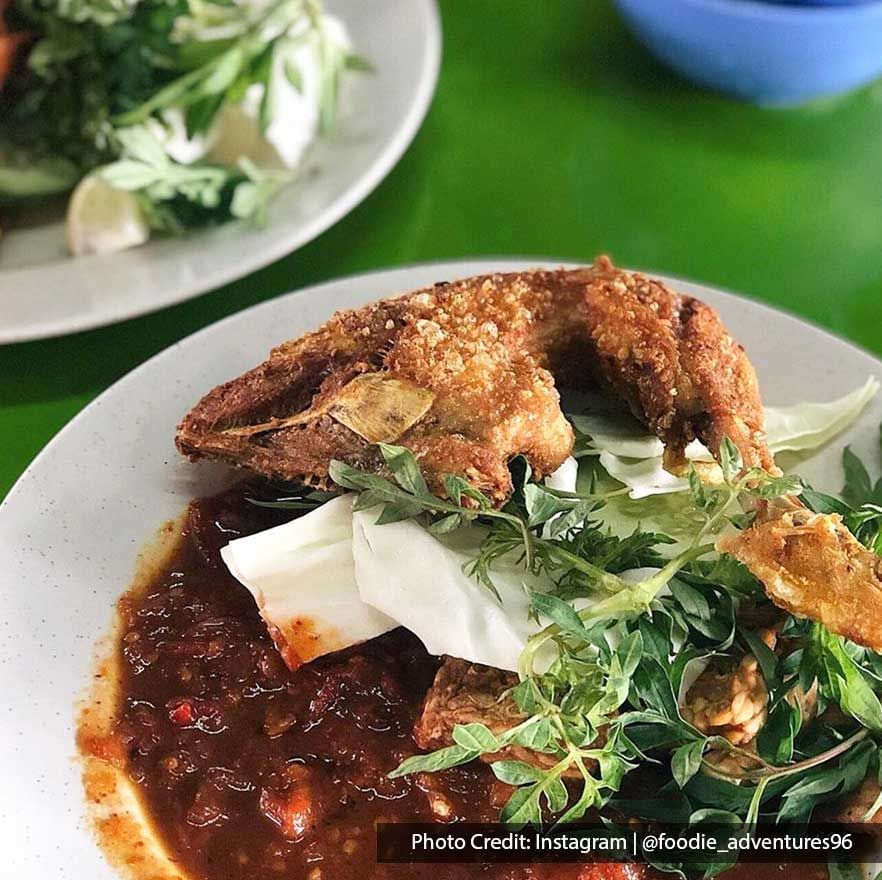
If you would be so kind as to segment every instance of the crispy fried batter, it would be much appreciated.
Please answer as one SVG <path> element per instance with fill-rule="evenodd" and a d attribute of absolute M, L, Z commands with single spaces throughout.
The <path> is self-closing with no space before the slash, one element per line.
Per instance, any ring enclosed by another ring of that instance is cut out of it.
<path fill-rule="evenodd" d="M 882 651 L 882 560 L 859 542 L 848 530 L 837 514 L 814 514 L 791 499 L 785 499 L 765 507 L 750 529 L 724 536 L 718 543 L 718 549 L 738 559 L 763 583 L 767 593 L 774 603 L 794 615 L 816 620 L 833 632 L 877 651 Z"/>
<path fill-rule="evenodd" d="M 485 724 L 494 734 L 500 734 L 527 719 L 512 698 L 503 694 L 518 684 L 518 676 L 512 673 L 450 657 L 446 657 L 425 699 L 413 731 L 414 740 L 421 749 L 432 750 L 453 745 L 453 730 L 455 726 L 478 722 Z M 514 745 L 481 757 L 485 761 L 518 760 L 546 769 L 555 765 L 559 759 L 553 755 Z M 602 728 L 596 742 L 598 748 L 606 741 L 606 731 Z M 578 777 L 580 772 L 573 767 L 572 775 Z"/>
<path fill-rule="evenodd" d="M 523 453 L 539 477 L 556 469 L 572 450 L 573 434 L 561 411 L 554 379 L 573 387 L 604 387 L 620 397 L 665 442 L 668 466 L 682 465 L 685 445 L 696 436 L 715 451 L 726 434 L 736 443 L 748 465 L 774 466 L 765 442 L 762 411 L 754 371 L 742 349 L 732 340 L 711 308 L 644 276 L 619 271 L 602 258 L 591 268 L 484 276 L 446 283 L 337 315 L 316 332 L 277 347 L 264 364 L 209 393 L 183 420 L 176 440 L 181 451 L 192 457 L 218 458 L 274 478 L 326 485 L 329 462 L 335 458 L 363 468 L 383 471 L 377 447 L 334 416 L 334 403 L 356 377 L 374 372 L 432 394 L 430 407 L 411 424 L 408 417 L 392 421 L 407 428 L 394 441 L 413 450 L 433 490 L 440 491 L 445 474 L 461 474 L 501 504 L 511 490 L 507 461 Z"/>
<path fill-rule="evenodd" d="M 433 492 L 443 492 L 443 476 L 461 474 L 501 505 L 511 491 L 508 460 L 524 454 L 538 477 L 557 469 L 571 451 L 574 435 L 561 410 L 555 383 L 578 388 L 602 387 L 627 402 L 634 414 L 664 441 L 667 467 L 682 465 L 685 445 L 696 436 L 716 453 L 725 435 L 735 441 L 747 466 L 775 467 L 763 434 L 763 414 L 753 367 L 710 307 L 641 275 L 619 271 L 603 257 L 591 268 L 484 276 L 446 283 L 337 315 L 317 331 L 277 347 L 265 363 L 212 391 L 182 420 L 176 441 L 181 451 L 194 458 L 218 458 L 270 477 L 326 486 L 330 461 L 337 458 L 367 470 L 384 471 L 376 441 L 397 442 L 413 451 Z M 882 651 L 882 575 L 877 558 L 854 539 L 838 517 L 811 514 L 791 499 L 769 507 L 750 529 L 722 539 L 718 548 L 740 560 L 763 582 L 773 602 L 794 614 L 810 617 L 854 641 Z"/>
<path fill-rule="evenodd" d="M 725 436 L 729 437 L 741 451 L 746 466 L 775 467 L 766 443 L 762 406 L 755 372 L 742 347 L 731 338 L 714 310 L 697 299 L 678 294 L 660 282 L 614 269 L 608 261 L 598 260 L 593 281 L 586 287 L 583 312 L 589 335 L 588 344 L 577 338 L 578 363 L 601 377 L 607 388 L 627 402 L 635 415 L 665 442 L 666 466 L 675 471 L 685 463 L 684 450 L 690 439 L 699 438 L 716 455 Z"/>

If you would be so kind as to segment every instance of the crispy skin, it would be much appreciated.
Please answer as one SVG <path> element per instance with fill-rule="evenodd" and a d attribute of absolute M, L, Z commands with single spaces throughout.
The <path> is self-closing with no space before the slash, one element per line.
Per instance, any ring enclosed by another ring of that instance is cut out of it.
<path fill-rule="evenodd" d="M 775 467 L 766 443 L 762 406 L 755 372 L 742 347 L 731 338 L 714 310 L 695 298 L 679 295 L 661 283 L 637 274 L 621 272 L 602 259 L 597 265 L 594 280 L 586 287 L 583 311 L 589 335 L 583 354 L 608 389 L 628 403 L 633 413 L 665 442 L 666 466 L 675 471 L 684 464 L 685 445 L 697 436 L 716 456 L 724 437 L 728 436 L 742 452 L 746 466 Z"/>
<path fill-rule="evenodd" d="M 603 257 L 591 268 L 484 276 L 446 283 L 335 316 L 317 331 L 277 347 L 264 364 L 207 394 L 180 423 L 177 439 L 179 450 L 193 458 L 219 458 L 272 478 L 326 485 L 330 460 L 339 459 L 361 468 L 383 471 L 377 448 L 328 412 L 347 384 L 363 373 L 378 373 L 434 394 L 431 408 L 400 435 L 388 439 L 413 450 L 432 489 L 440 492 L 444 474 L 460 474 L 501 504 L 511 491 L 508 460 L 523 453 L 539 477 L 556 469 L 572 450 L 573 434 L 561 411 L 555 382 L 582 388 L 604 387 L 628 403 L 633 412 L 665 442 L 669 467 L 681 465 L 686 444 L 697 436 L 715 451 L 726 434 L 737 444 L 747 464 L 774 467 L 764 436 L 762 410 L 754 371 L 742 349 L 731 338 L 711 308 L 646 277 L 617 270 Z"/>
<path fill-rule="evenodd" d="M 414 741 L 422 749 L 431 750 L 452 744 L 452 730 L 458 724 L 482 722 L 494 733 L 501 733 L 526 719 L 512 699 L 498 700 L 504 692 L 518 684 L 518 676 L 513 673 L 447 656 L 438 671 L 432 686 L 427 694 L 413 731 Z"/>
<path fill-rule="evenodd" d="M 478 722 L 485 724 L 493 733 L 499 734 L 525 720 L 525 716 L 510 697 L 500 700 L 505 691 L 517 685 L 519 680 L 516 674 L 450 657 L 446 657 L 432 685 L 425 698 L 421 712 L 414 726 L 413 735 L 416 744 L 423 750 L 433 750 L 453 744 L 452 732 L 455 726 Z M 519 746 L 510 746 L 481 758 L 486 761 L 519 760 L 541 768 L 549 768 L 557 762 L 557 757 Z M 604 731 L 600 731 L 598 748 L 605 739 Z"/>
<path fill-rule="evenodd" d="M 838 514 L 814 514 L 790 499 L 783 499 L 761 512 L 755 524 L 743 531 L 724 536 L 718 543 L 718 549 L 738 559 L 763 583 L 767 593 L 774 603 L 792 614 L 820 622 L 831 631 L 876 651 L 882 651 L 882 560 L 860 543 L 845 526 Z"/>

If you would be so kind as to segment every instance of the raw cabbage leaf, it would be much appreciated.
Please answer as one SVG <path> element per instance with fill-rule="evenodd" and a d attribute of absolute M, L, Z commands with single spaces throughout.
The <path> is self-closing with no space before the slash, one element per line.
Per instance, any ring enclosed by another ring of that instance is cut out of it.
<path fill-rule="evenodd" d="M 588 438 L 583 448 L 585 454 L 596 454 L 607 473 L 631 489 L 630 496 L 635 500 L 659 494 L 688 490 L 688 480 L 672 475 L 664 469 L 662 460 L 663 446 L 659 439 L 651 435 L 629 414 L 602 412 L 570 417 L 578 432 Z M 862 386 L 836 400 L 820 403 L 804 403 L 782 407 L 765 407 L 765 415 L 769 446 L 773 453 L 816 449 L 853 424 L 878 391 L 879 381 L 871 376 Z M 713 461 L 709 451 L 701 443 L 694 441 L 687 446 L 686 455 L 691 461 Z"/>

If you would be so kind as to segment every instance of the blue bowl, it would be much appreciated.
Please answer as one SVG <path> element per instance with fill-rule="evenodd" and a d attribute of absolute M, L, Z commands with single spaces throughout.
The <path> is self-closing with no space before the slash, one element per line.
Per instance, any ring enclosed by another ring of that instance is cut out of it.
<path fill-rule="evenodd" d="M 761 104 L 780 106 L 794 105 L 855 89 L 882 74 L 882 0 L 860 3 L 814 6 L 759 2 L 755 0 L 615 0 L 619 10 L 634 34 L 654 55 L 685 76 L 705 86 Z"/>

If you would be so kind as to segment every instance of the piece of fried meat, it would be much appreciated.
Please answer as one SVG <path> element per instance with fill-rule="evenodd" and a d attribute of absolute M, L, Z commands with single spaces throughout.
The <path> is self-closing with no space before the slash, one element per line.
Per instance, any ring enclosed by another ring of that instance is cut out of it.
<path fill-rule="evenodd" d="M 458 725 L 481 723 L 495 734 L 501 734 L 526 720 L 526 715 L 520 711 L 514 700 L 507 692 L 518 684 L 518 676 L 513 673 L 451 657 L 445 657 L 427 694 L 413 730 L 414 741 L 422 749 L 429 751 L 453 745 L 453 729 Z M 493 753 L 484 754 L 481 759 L 491 763 L 502 760 L 518 760 L 546 770 L 558 763 L 559 757 L 517 745 L 511 745 Z M 599 749 L 606 740 L 606 729 L 602 728 L 594 745 Z M 574 767 L 568 776 L 579 777 L 579 771 Z M 592 767 L 597 766 L 592 759 L 586 763 Z"/>
<path fill-rule="evenodd" d="M 748 529 L 723 536 L 717 543 L 717 548 L 739 560 L 762 582 L 769 597 L 778 606 L 798 617 L 805 617 L 819 622 L 832 632 L 877 651 L 882 651 L 882 559 L 858 541 L 847 528 L 838 514 L 821 514 L 811 512 L 794 499 L 783 498 L 761 507 L 755 523 Z"/>
<path fill-rule="evenodd" d="M 621 399 L 666 444 L 666 462 L 673 470 L 683 465 L 685 445 L 696 436 L 715 452 L 726 435 L 740 448 L 746 464 L 774 467 L 763 433 L 763 416 L 755 374 L 750 362 L 710 307 L 647 277 L 618 270 L 603 257 L 592 267 L 481 276 L 435 286 L 336 315 L 317 331 L 278 346 L 262 365 L 208 393 L 185 417 L 178 429 L 177 446 L 188 457 L 220 459 L 272 478 L 326 487 L 330 460 L 338 459 L 360 468 L 384 472 L 377 442 L 397 443 L 413 451 L 432 490 L 443 493 L 443 476 L 459 474 L 501 504 L 511 491 L 508 460 L 522 453 L 538 477 L 552 472 L 571 454 L 573 431 L 562 413 L 556 383 L 573 388 L 604 389 Z"/>

